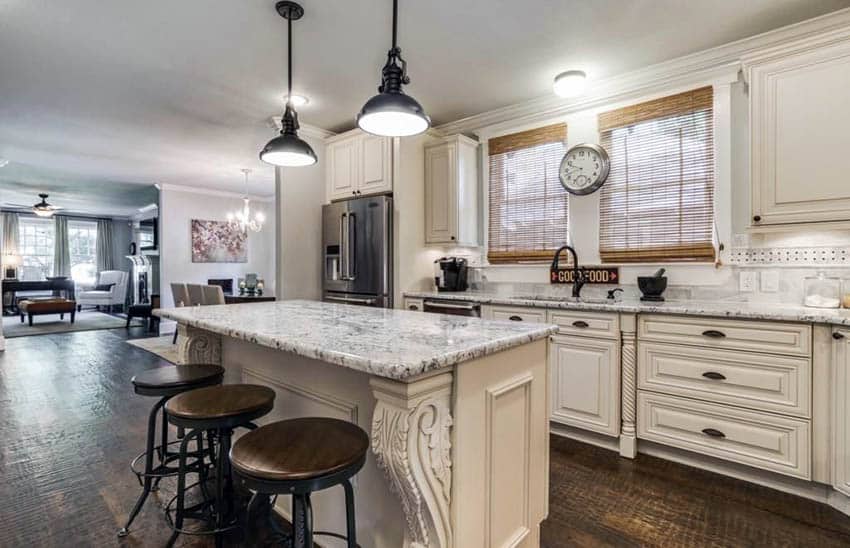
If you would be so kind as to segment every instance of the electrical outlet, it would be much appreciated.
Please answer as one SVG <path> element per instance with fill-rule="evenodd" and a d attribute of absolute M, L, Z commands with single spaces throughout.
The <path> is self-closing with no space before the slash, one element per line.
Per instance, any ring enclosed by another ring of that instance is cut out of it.
<path fill-rule="evenodd" d="M 777 271 L 765 270 L 761 272 L 760 279 L 760 288 L 762 292 L 774 293 L 779 291 L 779 274 Z"/>
<path fill-rule="evenodd" d="M 754 292 L 756 284 L 756 272 L 748 271 L 741 271 L 739 279 L 739 290 L 742 292 Z"/>

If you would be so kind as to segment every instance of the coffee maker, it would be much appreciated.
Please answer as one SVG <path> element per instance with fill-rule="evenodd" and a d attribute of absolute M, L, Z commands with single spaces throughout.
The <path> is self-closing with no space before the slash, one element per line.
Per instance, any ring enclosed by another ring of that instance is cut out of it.
<path fill-rule="evenodd" d="M 467 279 L 468 267 L 466 259 L 454 257 L 444 257 L 435 261 L 434 274 L 436 287 L 439 292 L 458 291 L 464 291 L 468 289 Z"/>

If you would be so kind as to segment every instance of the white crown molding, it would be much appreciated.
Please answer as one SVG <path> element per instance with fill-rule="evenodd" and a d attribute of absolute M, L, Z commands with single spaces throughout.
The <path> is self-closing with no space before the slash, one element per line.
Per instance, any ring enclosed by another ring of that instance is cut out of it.
<path fill-rule="evenodd" d="M 300 123 L 299 131 L 303 135 L 322 140 L 329 138 L 337 134 L 333 132 L 313 125 Z M 280 131 L 282 126 L 282 116 L 271 116 L 268 120 L 268 126 L 273 129 Z"/>
<path fill-rule="evenodd" d="M 782 50 L 805 40 L 814 40 L 821 44 L 825 37 L 835 39 L 850 32 L 850 7 L 832 13 L 699 52 L 653 65 L 634 71 L 594 82 L 584 96 L 575 100 L 566 100 L 551 94 L 482 113 L 444 124 L 434 128 L 444 135 L 476 132 L 497 133 L 500 127 L 516 126 L 517 122 L 527 123 L 567 114 L 626 99 L 688 84 L 721 83 L 717 79 L 726 79 L 730 73 L 736 74 L 742 67 L 742 60 L 770 50 L 780 54 Z"/>
<path fill-rule="evenodd" d="M 167 183 L 159 183 L 155 185 L 160 191 L 164 190 L 200 194 L 207 196 L 212 196 L 234 198 L 242 198 L 246 196 L 235 192 L 196 187 L 192 186 Z M 246 195 L 250 200 L 262 202 L 275 202 L 275 195 L 268 196 L 250 195 Z"/>

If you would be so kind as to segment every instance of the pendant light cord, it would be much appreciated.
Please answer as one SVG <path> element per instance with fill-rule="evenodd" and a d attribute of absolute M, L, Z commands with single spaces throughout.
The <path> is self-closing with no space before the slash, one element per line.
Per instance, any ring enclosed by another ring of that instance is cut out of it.
<path fill-rule="evenodd" d="M 288 24 L 288 90 L 287 103 L 291 105 L 292 97 L 292 20 L 291 18 L 287 20 Z"/>
<path fill-rule="evenodd" d="M 393 20 L 392 43 L 392 48 L 395 49 L 397 48 L 397 26 L 398 0 L 393 0 Z"/>

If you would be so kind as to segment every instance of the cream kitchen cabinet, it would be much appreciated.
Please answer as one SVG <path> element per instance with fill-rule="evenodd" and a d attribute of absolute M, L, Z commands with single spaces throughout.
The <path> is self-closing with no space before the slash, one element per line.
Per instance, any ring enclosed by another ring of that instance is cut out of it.
<path fill-rule="evenodd" d="M 478 229 L 479 194 L 478 189 L 478 142 L 461 135 L 455 135 L 427 145 L 425 149 L 425 239 L 428 244 L 451 244 L 463 246 L 479 246 Z"/>
<path fill-rule="evenodd" d="M 846 152 L 846 129 L 850 124 L 850 104 L 845 95 L 850 86 L 850 39 L 815 48 L 811 39 L 804 43 L 743 60 L 749 82 L 750 100 L 752 226 L 839 221 L 850 222 L 850 187 L 847 183 L 847 175 L 850 171 L 850 156 Z"/>
<path fill-rule="evenodd" d="M 392 164 L 391 139 L 367 134 L 356 130 L 341 136 L 336 136 L 327 142 L 327 160 L 326 177 L 327 201 L 384 193 L 392 191 Z"/>
<path fill-rule="evenodd" d="M 831 402 L 832 414 L 831 418 L 832 428 L 832 482 L 835 489 L 846 495 L 850 496 L 850 330 L 835 330 L 833 336 L 834 340 L 832 351 L 832 387 Z"/>

